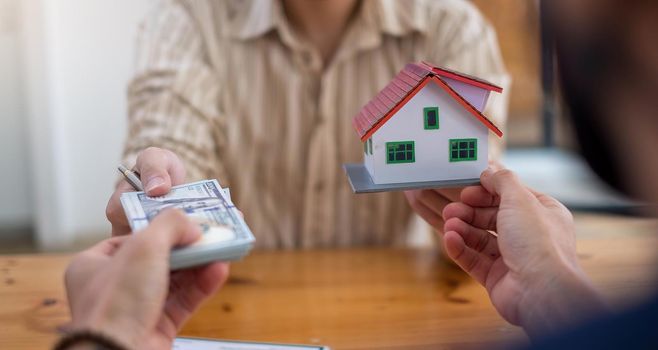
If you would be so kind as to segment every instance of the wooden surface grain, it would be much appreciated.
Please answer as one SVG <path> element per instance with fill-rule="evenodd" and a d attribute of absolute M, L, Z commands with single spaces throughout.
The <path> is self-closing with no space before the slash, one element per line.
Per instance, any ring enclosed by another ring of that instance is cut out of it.
<path fill-rule="evenodd" d="M 484 290 L 469 278 L 442 259 L 435 251 L 385 248 L 290 252 L 257 252 L 232 266 L 232 274 L 228 284 L 195 315 L 182 331 L 183 335 L 215 338 L 324 344 L 336 349 L 470 349 L 492 344 L 526 341 L 523 332 L 500 318 L 490 304 Z M 66 326 L 69 317 L 61 275 L 71 255 L 17 255 L 0 257 L 0 349 L 46 349 L 57 339 L 59 330 Z M 622 307 L 642 300 L 658 286 L 655 276 L 658 231 L 654 220 L 604 216 L 579 215 L 577 219 L 579 255 L 586 270 L 615 306 Z"/>

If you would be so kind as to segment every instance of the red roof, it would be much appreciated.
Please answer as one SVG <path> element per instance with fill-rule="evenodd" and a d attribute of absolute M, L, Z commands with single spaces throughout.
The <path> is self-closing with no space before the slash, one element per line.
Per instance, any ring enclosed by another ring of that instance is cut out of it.
<path fill-rule="evenodd" d="M 442 67 L 433 66 L 425 62 L 420 63 L 426 65 L 431 68 L 432 72 L 439 76 L 452 79 L 478 87 L 488 90 L 497 92 L 501 94 L 503 90 L 502 88 L 485 80 L 469 75 Z"/>
<path fill-rule="evenodd" d="M 502 131 L 446 83 L 441 77 L 454 79 L 465 83 L 496 92 L 502 92 L 502 88 L 478 78 L 472 77 L 465 74 L 434 66 L 423 62 L 407 64 L 390 83 L 362 108 L 360 112 L 353 118 L 352 123 L 362 141 L 367 140 L 419 91 L 431 80 L 443 89 L 465 108 L 469 112 L 498 136 L 502 138 Z"/>

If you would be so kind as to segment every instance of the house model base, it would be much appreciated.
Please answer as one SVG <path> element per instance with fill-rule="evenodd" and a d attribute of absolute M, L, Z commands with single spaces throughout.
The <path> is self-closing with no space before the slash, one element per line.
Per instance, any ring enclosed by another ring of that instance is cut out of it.
<path fill-rule="evenodd" d="M 395 183 L 375 184 L 363 163 L 356 163 L 352 164 L 344 164 L 343 167 L 347 175 L 349 182 L 354 193 L 369 193 L 393 191 L 402 191 L 420 189 L 434 189 L 454 187 L 461 187 L 480 184 L 479 178 L 451 180 L 417 182 Z"/>

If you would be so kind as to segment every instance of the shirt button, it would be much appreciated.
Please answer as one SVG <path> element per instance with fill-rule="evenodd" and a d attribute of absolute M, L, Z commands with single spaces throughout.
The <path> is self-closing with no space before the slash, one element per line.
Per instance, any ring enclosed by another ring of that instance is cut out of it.
<path fill-rule="evenodd" d="M 315 184 L 314 189 L 317 192 L 321 192 L 324 188 L 324 184 L 323 182 L 319 182 Z"/>

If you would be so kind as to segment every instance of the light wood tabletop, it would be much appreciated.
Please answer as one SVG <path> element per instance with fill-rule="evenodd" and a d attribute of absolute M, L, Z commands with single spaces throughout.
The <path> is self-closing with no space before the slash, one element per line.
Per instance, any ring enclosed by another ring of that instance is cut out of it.
<path fill-rule="evenodd" d="M 201 309 L 183 329 L 182 335 L 214 338 L 316 344 L 324 344 L 336 349 L 471 349 L 493 344 L 519 343 L 527 341 L 522 331 L 501 319 L 490 304 L 483 288 L 445 261 L 432 249 L 371 248 L 367 249 L 323 250 L 292 252 L 254 252 L 243 261 L 233 264 L 231 276 L 227 285 Z M 6 255 L 0 257 L 0 349 L 47 349 L 57 339 L 59 330 L 66 326 L 69 316 L 61 276 L 71 255 Z M 655 276 L 658 230 L 655 220 L 608 216 L 580 215 L 576 217 L 579 255 L 586 270 L 615 306 L 622 307 L 645 298 L 658 286 Z"/>

